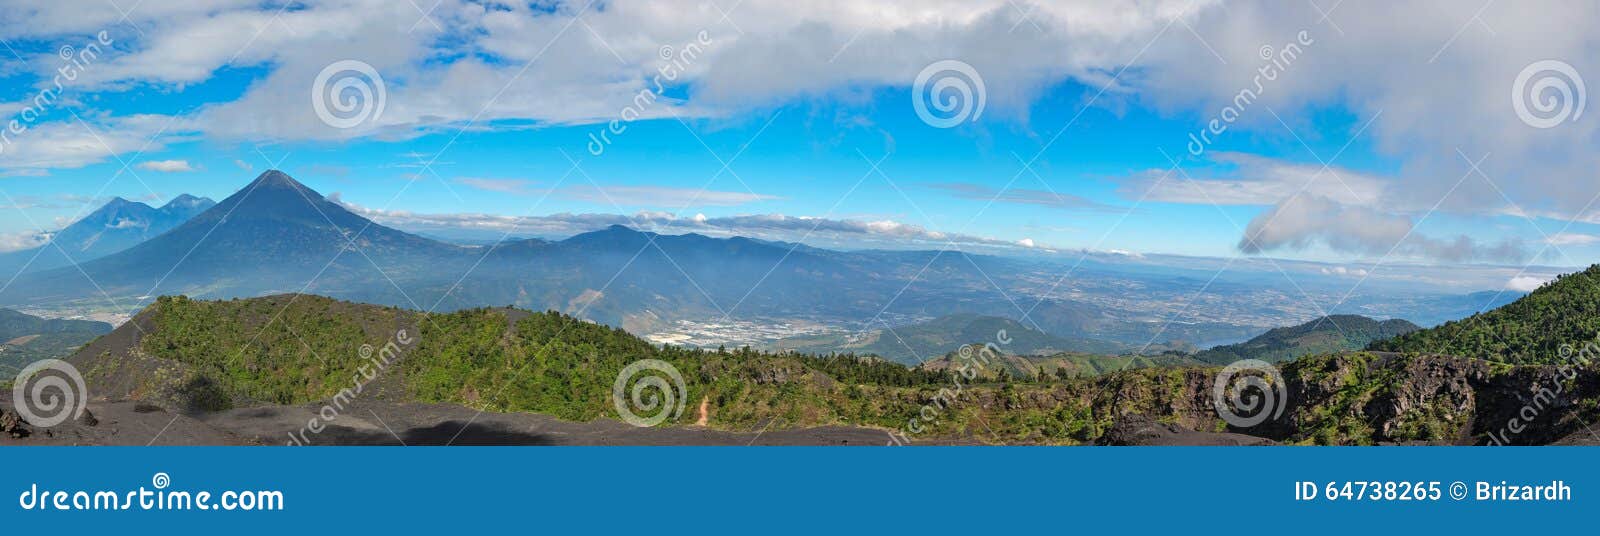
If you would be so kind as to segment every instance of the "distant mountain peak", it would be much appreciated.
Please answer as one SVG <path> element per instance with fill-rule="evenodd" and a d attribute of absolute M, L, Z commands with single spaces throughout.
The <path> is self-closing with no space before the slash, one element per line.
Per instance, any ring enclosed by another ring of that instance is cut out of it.
<path fill-rule="evenodd" d="M 315 194 L 315 191 L 294 179 L 282 171 L 274 169 L 270 169 L 259 175 L 244 191 L 268 189 L 280 189 L 297 190 Z M 321 198 L 320 193 L 315 196 Z"/>
<path fill-rule="evenodd" d="M 215 204 L 208 199 L 182 195 L 156 210 L 147 204 L 113 196 L 104 204 L 82 218 L 51 234 L 49 240 L 51 245 L 0 254 L 0 270 L 27 271 L 42 271 L 88 261 L 119 252 L 152 238 L 178 226 Z"/>
<path fill-rule="evenodd" d="M 608 226 L 602 229 L 576 234 L 562 241 L 569 244 L 600 243 L 614 244 L 624 240 L 628 241 L 647 240 L 650 233 L 643 232 L 624 225 L 617 224 Z"/>
<path fill-rule="evenodd" d="M 132 215 L 143 217 L 155 209 L 141 202 L 131 201 L 121 197 L 114 197 L 82 219 L 93 226 L 97 226 L 103 223 L 108 223 L 110 219 Z"/>
<path fill-rule="evenodd" d="M 174 209 L 190 209 L 203 206 L 213 205 L 215 202 L 208 198 L 198 197 L 188 194 L 180 194 L 161 207 L 160 210 L 166 211 Z"/>

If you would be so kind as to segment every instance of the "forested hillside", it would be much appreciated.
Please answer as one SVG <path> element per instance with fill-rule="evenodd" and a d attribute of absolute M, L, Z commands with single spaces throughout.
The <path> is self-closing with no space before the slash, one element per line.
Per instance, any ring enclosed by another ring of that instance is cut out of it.
<path fill-rule="evenodd" d="M 618 417 L 611 393 L 623 368 L 642 359 L 661 359 L 682 375 L 683 387 L 672 394 L 689 409 L 662 422 L 667 426 L 695 424 L 704 406 L 706 427 L 741 430 L 846 425 L 903 433 L 915 423 L 915 439 L 950 439 L 991 443 L 1083 444 L 1121 441 L 1120 424 L 1133 417 L 1204 432 L 1239 431 L 1285 443 L 1364 444 L 1399 441 L 1480 442 L 1518 408 L 1534 386 L 1551 384 L 1560 374 L 1554 367 L 1514 367 L 1452 357 L 1414 357 L 1360 352 L 1302 358 L 1282 366 L 1287 393 L 1284 418 L 1250 430 L 1232 430 L 1221 420 L 1211 397 L 1217 368 L 1181 365 L 1182 361 L 1075 363 L 1073 356 L 1047 356 L 1027 370 L 1003 359 L 986 363 L 958 353 L 945 367 L 911 368 L 873 358 L 656 347 L 623 331 L 552 312 L 536 313 L 513 309 L 476 309 L 436 315 L 303 295 L 284 295 L 253 299 L 210 302 L 169 296 L 73 357 L 98 398 L 140 400 L 187 413 L 269 405 L 325 403 L 368 373 L 371 377 L 357 395 L 386 401 L 445 403 L 489 411 L 541 413 L 578 421 Z M 1557 403 L 1573 409 L 1544 419 L 1514 442 L 1551 442 L 1594 416 L 1600 383 L 1591 369 L 1583 369 L 1577 387 L 1559 393 Z M 391 364 L 375 373 L 363 370 L 392 343 Z M 959 365 L 980 367 L 968 376 Z"/>
<path fill-rule="evenodd" d="M 1242 343 L 1217 347 L 1197 353 L 1194 358 L 1204 362 L 1223 365 L 1245 359 L 1257 359 L 1274 363 L 1294 359 L 1302 356 L 1363 349 L 1373 342 L 1390 338 L 1417 330 L 1418 326 L 1406 320 L 1394 319 L 1380 321 L 1357 315 L 1329 315 L 1296 326 L 1276 328 Z"/>
<path fill-rule="evenodd" d="M 1447 354 L 1514 364 L 1557 364 L 1566 359 L 1561 346 L 1568 345 L 1579 348 L 1600 336 L 1600 264 L 1583 271 L 1564 275 L 1510 304 L 1460 320 L 1448 322 L 1437 327 L 1414 332 L 1391 339 L 1374 342 L 1370 347 L 1375 350 Z"/>

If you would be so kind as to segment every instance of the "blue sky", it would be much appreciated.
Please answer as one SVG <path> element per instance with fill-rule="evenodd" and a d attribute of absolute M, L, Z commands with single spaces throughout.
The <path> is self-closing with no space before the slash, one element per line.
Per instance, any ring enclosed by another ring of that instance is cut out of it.
<path fill-rule="evenodd" d="M 642 2 L 515 4 L 446 1 L 435 7 L 352 0 L 285 4 L 238 1 L 200 8 L 150 0 L 129 11 L 93 2 L 22 8 L 1 15 L 0 111 L 18 119 L 62 67 L 62 47 L 109 42 L 63 89 L 0 153 L 0 231 L 9 247 L 24 247 L 113 195 L 156 203 L 184 192 L 220 200 L 274 165 L 379 222 L 415 230 L 470 229 L 478 235 L 564 236 L 623 218 L 639 227 L 798 240 L 839 247 L 956 247 L 1015 252 L 1106 250 L 1210 256 L 1256 255 L 1346 263 L 1383 262 L 1587 265 L 1600 248 L 1593 153 L 1597 122 L 1580 111 L 1550 128 L 1532 127 L 1505 98 L 1523 69 L 1553 57 L 1580 76 L 1596 65 L 1595 40 L 1541 27 L 1507 6 L 1484 12 L 1424 5 L 1368 10 L 1205 2 L 1102 3 L 888 2 L 869 12 L 847 3 L 703 2 L 670 7 Z M 358 61 L 379 73 L 382 108 L 350 128 L 332 128 L 311 106 L 318 73 L 342 59 Z M 952 128 L 938 128 L 918 115 L 916 76 L 939 60 L 957 60 L 981 77 L 982 112 Z M 1190 139 L 1251 87 L 1261 88 L 1198 156 Z M 657 101 L 637 107 L 632 100 L 664 69 L 675 68 Z M 590 137 L 635 112 L 640 116 L 594 155 Z M 1426 9 L 1459 13 L 1396 31 L 1395 20 Z M 1593 19 L 1595 9 L 1581 6 L 1568 16 Z"/>

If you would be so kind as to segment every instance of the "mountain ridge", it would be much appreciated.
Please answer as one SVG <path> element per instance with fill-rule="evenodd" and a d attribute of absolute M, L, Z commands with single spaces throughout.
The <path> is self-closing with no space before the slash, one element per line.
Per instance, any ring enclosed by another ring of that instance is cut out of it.
<path fill-rule="evenodd" d="M 182 194 L 158 208 L 120 197 L 113 197 L 100 207 L 56 232 L 43 244 L 32 248 L 0 254 L 0 271 L 19 272 L 37 272 L 90 261 L 128 249 L 177 227 L 215 204 L 211 199 Z"/>
<path fill-rule="evenodd" d="M 1245 359 L 1255 359 L 1273 363 L 1285 361 L 1308 355 L 1358 350 L 1365 348 L 1374 341 L 1386 339 L 1421 329 L 1418 325 L 1402 319 L 1391 319 L 1380 321 L 1360 315 L 1338 314 L 1321 317 L 1295 326 L 1275 328 L 1241 343 L 1216 347 L 1196 353 L 1194 357 L 1203 362 L 1222 365 Z"/>

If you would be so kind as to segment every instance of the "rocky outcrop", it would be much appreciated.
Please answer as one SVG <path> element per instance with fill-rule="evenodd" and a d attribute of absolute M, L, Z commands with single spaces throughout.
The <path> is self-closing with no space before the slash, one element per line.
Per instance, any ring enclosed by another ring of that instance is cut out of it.
<path fill-rule="evenodd" d="M 0 434 L 13 439 L 27 438 L 31 433 L 31 429 L 27 423 L 23 420 L 19 414 L 9 409 L 0 409 Z"/>
<path fill-rule="evenodd" d="M 1126 415 L 1119 418 L 1115 423 L 1100 439 L 1096 444 L 1118 446 L 1257 446 L 1272 445 L 1277 443 L 1267 439 L 1243 434 L 1229 433 L 1199 432 L 1171 423 L 1158 422 L 1142 415 Z"/>
<path fill-rule="evenodd" d="M 1054 421 L 1014 440 L 1019 442 L 1122 444 L 1215 444 L 1248 436 L 1270 443 L 1354 445 L 1411 444 L 1548 444 L 1585 430 L 1584 424 L 1600 420 L 1600 373 L 1592 369 L 1539 366 L 1514 367 L 1452 356 L 1356 352 L 1304 358 L 1281 365 L 1282 398 L 1274 394 L 1262 404 L 1269 417 L 1250 427 L 1232 426 L 1214 408 L 1213 389 L 1221 368 L 1176 368 L 1131 370 L 1090 379 L 997 388 L 992 384 L 965 387 L 958 398 L 929 388 L 910 392 L 900 401 L 901 406 L 934 405 L 949 400 L 952 413 L 966 412 L 985 422 L 1012 420 Z M 1064 438 L 1055 428 L 1072 429 Z"/>

